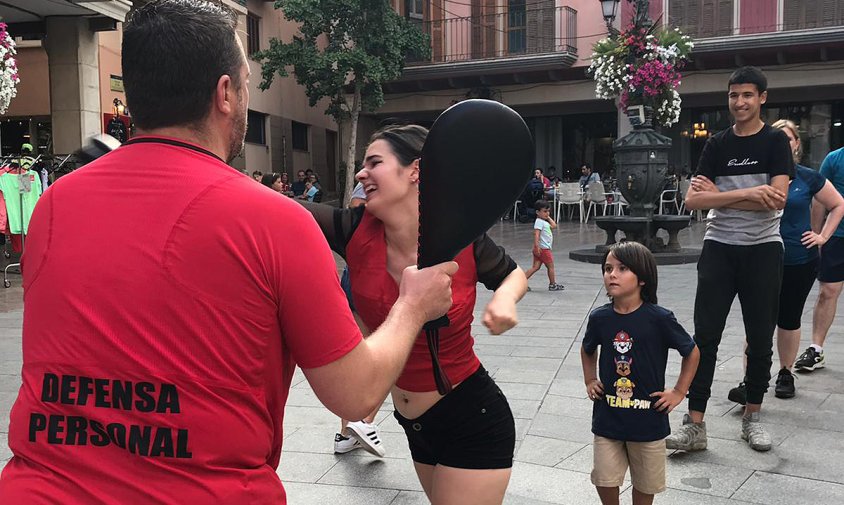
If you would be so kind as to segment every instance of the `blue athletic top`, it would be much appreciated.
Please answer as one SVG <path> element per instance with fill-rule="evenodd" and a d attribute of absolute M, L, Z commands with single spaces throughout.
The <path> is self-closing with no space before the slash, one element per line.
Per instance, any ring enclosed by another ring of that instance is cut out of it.
<path fill-rule="evenodd" d="M 795 178 L 790 182 L 785 208 L 780 223 L 780 231 L 784 244 L 784 265 L 799 265 L 808 263 L 818 258 L 817 246 L 807 249 L 801 242 L 801 238 L 804 232 L 811 230 L 810 221 L 810 207 L 814 195 L 822 189 L 826 181 L 825 177 L 816 171 L 801 165 L 796 165 Z"/>
<path fill-rule="evenodd" d="M 841 148 L 828 154 L 821 166 L 820 170 L 820 174 L 830 180 L 838 192 L 844 195 L 844 148 Z M 844 237 L 844 221 L 841 222 L 832 236 L 839 237 Z"/>

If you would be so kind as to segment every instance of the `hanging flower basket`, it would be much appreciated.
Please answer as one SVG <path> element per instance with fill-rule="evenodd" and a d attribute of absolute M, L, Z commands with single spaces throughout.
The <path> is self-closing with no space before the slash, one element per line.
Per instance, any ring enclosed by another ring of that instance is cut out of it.
<path fill-rule="evenodd" d="M 9 34 L 5 23 L 0 22 L 0 114 L 5 114 L 11 101 L 16 95 L 16 86 L 20 81 L 14 56 L 16 56 L 15 41 Z"/>
<path fill-rule="evenodd" d="M 627 112 L 628 107 L 639 105 L 652 108 L 654 122 L 666 127 L 678 122 L 681 108 L 681 101 L 677 88 L 682 80 L 680 71 L 688 60 L 695 43 L 678 29 L 656 31 L 642 27 L 630 26 L 626 30 L 599 41 L 593 47 L 592 63 L 587 71 L 596 81 L 596 97 L 603 99 L 619 99 L 619 109 Z"/>

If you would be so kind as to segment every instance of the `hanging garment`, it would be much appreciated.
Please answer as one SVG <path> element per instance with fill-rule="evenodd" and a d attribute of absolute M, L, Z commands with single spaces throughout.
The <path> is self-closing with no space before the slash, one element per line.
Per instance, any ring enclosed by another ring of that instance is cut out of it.
<path fill-rule="evenodd" d="M 49 185 L 49 175 L 47 170 L 46 167 L 42 167 L 39 171 L 40 178 L 42 187 L 42 193 L 46 190 Z"/>
<path fill-rule="evenodd" d="M 13 172 L 8 172 L 0 176 L 0 190 L 4 195 L 9 224 L 9 233 L 16 234 L 27 234 L 30 218 L 35 206 L 42 192 L 41 181 L 36 172 L 31 170 L 22 173 L 24 177 L 28 177 L 30 190 L 22 193 L 19 182 L 21 175 Z M 28 186 L 24 182 L 24 187 Z"/>
<path fill-rule="evenodd" d="M 13 253 L 19 254 L 23 252 L 23 248 L 22 235 L 18 234 L 11 234 L 10 239 Z"/>
<path fill-rule="evenodd" d="M 4 196 L 2 192 L 0 192 L 0 235 L 5 236 L 8 232 L 8 221 L 5 200 Z"/>

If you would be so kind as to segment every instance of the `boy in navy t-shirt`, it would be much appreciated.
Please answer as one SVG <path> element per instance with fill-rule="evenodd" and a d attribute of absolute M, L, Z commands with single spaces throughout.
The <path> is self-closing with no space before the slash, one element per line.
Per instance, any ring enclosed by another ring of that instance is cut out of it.
<path fill-rule="evenodd" d="M 646 247 L 636 242 L 620 242 L 610 248 L 603 262 L 603 280 L 611 302 L 594 310 L 590 315 L 581 350 L 582 363 L 588 396 L 593 400 L 594 466 L 591 478 L 604 505 L 618 503 L 619 490 L 629 465 L 633 487 L 633 505 L 652 503 L 653 495 L 665 490 L 665 438 L 670 432 L 668 415 L 684 398 L 698 365 L 699 353 L 692 338 L 677 321 L 672 312 L 656 305 L 657 271 L 654 257 Z M 674 388 L 665 389 L 665 373 L 669 349 L 676 349 L 683 357 L 680 375 Z M 601 346 L 600 358 L 595 350 Z"/>

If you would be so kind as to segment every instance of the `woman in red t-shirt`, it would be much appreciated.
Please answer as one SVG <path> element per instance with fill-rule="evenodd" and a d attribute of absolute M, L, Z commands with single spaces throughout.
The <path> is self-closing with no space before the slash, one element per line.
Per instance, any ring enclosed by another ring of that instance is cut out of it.
<path fill-rule="evenodd" d="M 471 331 L 477 283 L 481 282 L 495 293 L 483 312 L 483 324 L 494 334 L 501 334 L 517 324 L 516 304 L 526 292 L 527 284 L 524 272 L 485 233 L 454 258 L 460 267 L 452 282 L 453 304 L 449 312 L 450 326 L 440 329 L 439 343 L 429 348 L 425 334 L 420 334 L 402 374 L 391 392 L 397 421 L 405 430 L 418 477 L 431 503 L 501 504 L 510 477 L 515 441 L 514 419 L 506 399 L 474 354 Z M 352 296 L 358 313 L 369 328 L 376 328 L 383 322 L 398 296 L 398 286 L 403 269 L 416 264 L 418 252 L 419 202 L 420 155 L 428 130 L 415 125 L 387 127 L 373 134 L 367 149 L 362 170 L 356 175 L 366 191 L 367 205 L 352 209 L 333 209 L 323 206 L 304 204 L 313 212 L 332 248 L 346 259 L 350 275 Z M 443 374 L 454 388 L 443 396 L 437 390 L 434 374 Z"/>

